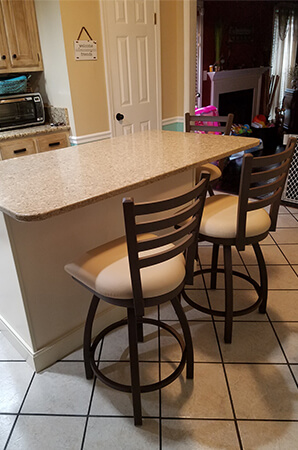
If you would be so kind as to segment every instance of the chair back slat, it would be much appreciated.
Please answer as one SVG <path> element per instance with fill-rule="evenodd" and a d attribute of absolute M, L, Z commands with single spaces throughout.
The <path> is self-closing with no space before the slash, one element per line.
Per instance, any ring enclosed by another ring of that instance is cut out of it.
<path fill-rule="evenodd" d="M 174 209 L 175 208 L 180 207 L 193 200 L 194 198 L 199 197 L 201 190 L 201 185 L 197 185 L 188 190 L 187 192 L 172 198 L 150 202 L 145 202 L 134 205 L 135 214 L 140 216 L 142 215 L 144 216 L 148 214 L 157 213 L 166 210 Z"/>
<path fill-rule="evenodd" d="M 151 232 L 155 232 L 167 228 L 176 226 L 188 219 L 193 214 L 195 214 L 199 200 L 196 200 L 190 205 L 179 212 L 175 213 L 169 217 L 164 218 L 136 224 L 136 229 L 138 234 L 148 233 Z"/>
<path fill-rule="evenodd" d="M 267 194 L 274 193 L 278 188 L 284 184 L 285 178 L 285 172 L 284 172 L 277 178 L 274 181 L 258 186 L 251 187 L 248 192 L 249 194 L 249 198 L 256 198 Z"/>
<path fill-rule="evenodd" d="M 141 279 L 141 269 L 153 265 L 158 264 L 181 254 L 185 254 L 185 265 L 186 271 L 185 282 L 192 282 L 193 268 L 199 228 L 209 180 L 208 174 L 195 186 L 182 195 L 164 200 L 135 204 L 132 198 L 123 199 L 123 206 L 127 245 L 134 304 L 136 315 L 140 317 L 144 314 L 144 303 Z M 148 218 L 148 214 L 158 214 L 158 218 L 152 217 Z M 175 225 L 184 223 L 179 229 L 175 229 Z M 158 236 L 151 235 L 158 230 Z M 176 212 L 181 206 L 183 211 Z M 151 233 L 148 237 L 142 233 Z M 146 217 L 146 222 L 141 221 Z"/>
<path fill-rule="evenodd" d="M 296 138 L 290 138 L 284 151 L 268 156 L 254 157 L 249 153 L 244 155 L 241 173 L 237 219 L 237 230 L 236 243 L 238 250 L 244 250 L 245 246 L 246 225 L 248 212 L 254 210 L 270 205 L 270 214 L 271 224 L 270 231 L 274 231 L 276 226 L 277 216 L 282 194 L 296 143 Z"/>
<path fill-rule="evenodd" d="M 205 132 L 222 132 L 225 136 L 230 134 L 234 116 L 233 114 L 229 114 L 226 116 L 219 116 L 197 115 L 190 115 L 190 113 L 185 113 L 185 132 L 194 132 L 198 131 Z M 208 125 L 207 122 L 219 123 L 221 125 L 217 126 Z"/>
<path fill-rule="evenodd" d="M 193 230 L 193 226 L 194 226 L 193 222 L 196 222 L 196 226 L 198 226 L 198 221 L 196 217 L 193 217 L 182 226 L 178 228 L 174 228 L 168 233 L 164 235 L 145 240 L 138 241 L 137 246 L 139 252 L 149 250 L 166 245 L 176 240 L 178 241 L 180 239 L 187 233 L 189 233 Z"/>
<path fill-rule="evenodd" d="M 140 268 L 147 267 L 151 265 L 155 265 L 170 259 L 184 252 L 186 248 L 188 248 L 192 243 L 194 238 L 194 234 L 189 234 L 183 238 L 180 243 L 172 246 L 163 250 L 162 249 L 157 253 L 152 254 L 148 256 L 140 256 L 139 263 Z"/>
<path fill-rule="evenodd" d="M 277 167 L 273 168 L 269 170 L 265 170 L 258 172 L 252 173 L 251 176 L 251 182 L 253 183 L 257 183 L 263 181 L 270 180 L 277 177 L 281 174 L 285 172 L 287 169 L 287 165 L 289 165 L 289 160 L 287 159 Z"/>

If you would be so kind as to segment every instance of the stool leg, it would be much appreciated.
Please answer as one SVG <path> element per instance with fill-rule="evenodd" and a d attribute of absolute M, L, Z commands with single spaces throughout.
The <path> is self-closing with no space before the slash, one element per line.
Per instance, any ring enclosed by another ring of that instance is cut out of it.
<path fill-rule="evenodd" d="M 224 341 L 227 343 L 231 343 L 232 341 L 233 312 L 233 290 L 232 267 L 231 246 L 224 246 L 224 259 L 225 281 L 225 322 Z"/>
<path fill-rule="evenodd" d="M 141 399 L 140 377 L 139 374 L 138 346 L 137 343 L 138 342 L 137 319 L 133 308 L 127 308 L 128 326 L 130 359 L 131 377 L 132 397 L 133 401 L 134 421 L 135 425 L 142 425 Z"/>
<path fill-rule="evenodd" d="M 87 379 L 93 379 L 93 373 L 90 362 L 90 352 L 92 336 L 92 327 L 95 315 L 98 305 L 100 299 L 94 295 L 91 302 L 87 316 L 84 332 L 83 350 L 84 358 L 85 373 Z"/>
<path fill-rule="evenodd" d="M 194 365 L 193 346 L 192 339 L 188 322 L 183 309 L 180 303 L 179 298 L 175 297 L 171 302 L 175 310 L 177 316 L 181 325 L 183 333 L 186 346 L 187 370 L 187 379 L 193 379 Z"/>
<path fill-rule="evenodd" d="M 262 300 L 259 307 L 259 312 L 265 314 L 266 312 L 267 301 L 268 291 L 268 281 L 266 265 L 260 246 L 257 242 L 256 244 L 253 244 L 254 251 L 258 262 L 259 272 L 260 276 L 260 280 L 261 292 Z"/>
<path fill-rule="evenodd" d="M 216 289 L 217 275 L 217 267 L 218 261 L 219 245 L 217 244 L 213 244 L 212 254 L 211 273 L 211 286 L 210 284 L 211 289 Z"/>
<path fill-rule="evenodd" d="M 137 322 L 137 328 L 138 342 L 144 342 L 143 324 L 140 320 L 139 320 Z"/>

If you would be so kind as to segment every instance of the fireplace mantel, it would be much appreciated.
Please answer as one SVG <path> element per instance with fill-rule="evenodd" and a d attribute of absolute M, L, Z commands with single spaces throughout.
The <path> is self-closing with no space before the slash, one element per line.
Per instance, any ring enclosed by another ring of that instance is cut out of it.
<path fill-rule="evenodd" d="M 262 74 L 267 71 L 270 67 L 261 67 L 257 68 L 254 68 L 213 72 L 208 72 L 208 75 L 211 81 L 211 89 L 210 104 L 218 108 L 219 104 L 219 95 L 225 93 L 238 91 L 251 89 L 255 92 L 253 94 L 252 119 L 259 111 L 261 90 Z"/>

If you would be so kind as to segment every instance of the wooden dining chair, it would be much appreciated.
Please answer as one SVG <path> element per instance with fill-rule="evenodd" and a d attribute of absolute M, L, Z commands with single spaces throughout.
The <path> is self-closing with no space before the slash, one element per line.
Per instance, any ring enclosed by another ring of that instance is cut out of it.
<path fill-rule="evenodd" d="M 296 144 L 296 138 L 291 138 L 284 151 L 268 156 L 254 157 L 250 154 L 244 154 L 241 176 L 239 196 L 221 194 L 208 197 L 206 200 L 199 233 L 199 241 L 206 241 L 213 244 L 211 267 L 196 271 L 194 275 L 211 273 L 210 289 L 216 289 L 218 273 L 224 273 L 225 289 L 225 306 L 223 310 L 204 307 L 193 301 L 184 290 L 183 295 L 184 299 L 194 308 L 205 313 L 225 318 L 225 326 L 224 339 L 227 344 L 232 342 L 232 332 L 233 318 L 250 313 L 258 307 L 261 314 L 266 312 L 268 284 L 266 266 L 259 242 L 265 238 L 270 231 L 275 231 L 278 212 L 282 194 L 290 164 Z M 241 272 L 232 270 L 232 255 L 231 250 L 233 246 L 239 251 L 244 251 L 247 245 L 252 245 L 259 268 L 259 281 Z M 233 296 L 233 277 L 239 277 L 251 284 L 256 291 L 258 297 L 256 301 L 245 309 L 235 310 Z M 220 246 L 223 246 L 224 262 L 224 268 L 218 268 L 218 255 Z M 270 206 L 269 213 L 264 207 Z"/>
<path fill-rule="evenodd" d="M 228 116 L 218 116 L 196 115 L 190 115 L 190 113 L 185 113 L 185 132 L 207 132 L 219 133 L 225 135 L 230 135 L 231 129 L 233 123 L 234 115 L 229 113 Z M 210 173 L 210 182 L 211 182 L 219 178 L 222 174 L 221 168 L 216 165 L 211 163 L 207 163 L 199 166 L 196 169 L 196 183 L 201 179 L 202 173 Z M 211 184 L 209 183 L 208 191 L 210 196 L 214 194 Z"/>
<path fill-rule="evenodd" d="M 91 250 L 75 261 L 65 266 L 65 271 L 94 294 L 92 299 L 85 326 L 84 341 L 84 358 L 86 377 L 90 379 L 95 376 L 112 388 L 132 394 L 135 425 L 142 425 L 141 394 L 165 387 L 177 378 L 187 363 L 187 378 L 193 378 L 193 347 L 188 323 L 179 301 L 179 297 L 186 282 L 192 283 L 199 227 L 209 180 L 207 176 L 198 184 L 183 194 L 176 197 L 158 201 L 136 204 L 132 198 L 123 199 L 123 206 L 126 236 Z M 155 383 L 144 385 L 140 383 L 138 346 L 143 340 L 143 323 L 154 325 L 168 331 L 177 341 L 181 348 L 181 358 L 171 374 Z M 130 363 L 131 384 L 123 384 L 109 378 L 98 366 L 95 356 L 96 351 L 105 336 L 112 331 L 124 325 L 128 325 L 128 336 Z M 92 339 L 92 328 L 98 305 L 101 300 L 126 309 L 127 318 L 110 325 Z M 145 309 L 166 302 L 171 302 L 180 323 L 183 333 L 183 339 L 174 328 L 159 320 L 145 317 Z M 186 220 L 185 226 L 177 228 L 176 225 Z"/>

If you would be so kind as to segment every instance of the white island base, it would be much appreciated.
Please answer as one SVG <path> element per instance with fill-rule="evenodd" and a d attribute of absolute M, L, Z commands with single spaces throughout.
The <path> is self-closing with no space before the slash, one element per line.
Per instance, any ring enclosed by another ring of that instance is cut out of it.
<path fill-rule="evenodd" d="M 137 202 L 172 196 L 184 191 L 193 183 L 193 169 L 186 171 L 129 192 L 80 208 L 41 221 L 29 222 L 20 222 L 1 212 L 0 218 L 1 268 L 0 299 L 0 329 L 11 343 L 36 371 L 40 371 L 82 346 L 84 324 L 92 294 L 69 277 L 64 271 L 64 265 L 82 253 L 103 243 L 124 235 L 124 227 L 122 209 L 122 197 L 133 196 Z M 94 326 L 94 333 L 116 320 L 123 317 L 123 309 L 101 302 Z"/>

